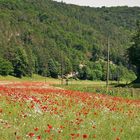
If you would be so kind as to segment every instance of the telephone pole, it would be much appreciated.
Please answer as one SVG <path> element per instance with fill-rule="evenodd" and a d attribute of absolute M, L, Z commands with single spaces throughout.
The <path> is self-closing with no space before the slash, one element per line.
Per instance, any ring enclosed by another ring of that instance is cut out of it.
<path fill-rule="evenodd" d="M 107 78 L 106 83 L 107 91 L 108 93 L 109 80 L 110 68 L 109 69 L 110 61 L 110 45 L 109 38 L 108 36 L 108 40 L 107 43 L 108 41 L 107 46 Z"/>
<path fill-rule="evenodd" d="M 61 85 L 63 85 L 63 54 L 61 50 Z"/>

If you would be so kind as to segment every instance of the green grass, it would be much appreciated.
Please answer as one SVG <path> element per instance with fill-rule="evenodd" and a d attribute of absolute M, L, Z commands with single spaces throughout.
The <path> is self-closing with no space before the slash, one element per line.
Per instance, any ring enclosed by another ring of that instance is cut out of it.
<path fill-rule="evenodd" d="M 32 77 L 27 77 L 17 78 L 13 76 L 0 76 L 0 80 L 5 81 L 16 81 L 14 82 L 21 81 L 22 82 L 23 81 L 27 81 L 32 82 L 30 81 L 36 82 L 34 81 L 45 82 L 50 82 L 59 84 L 60 82 L 60 80 L 51 78 L 45 77 L 35 74 L 34 73 Z"/>
<path fill-rule="evenodd" d="M 116 96 L 130 99 L 140 99 L 140 88 L 136 88 L 124 87 L 114 87 L 114 85 L 115 83 L 110 85 L 108 89 L 106 87 L 106 83 L 104 82 L 91 82 L 93 83 L 89 82 L 85 81 L 86 82 L 82 81 L 84 82 L 80 84 L 80 81 L 79 83 L 74 82 L 69 84 L 70 85 L 62 85 L 58 84 L 57 86 L 56 84 L 53 86 L 59 87 L 70 90 L 78 91 L 87 92 L 94 93 L 107 94 L 112 96 Z"/>
<path fill-rule="evenodd" d="M 13 81 L 17 81 L 21 80 L 21 79 L 11 76 L 0 76 L 0 80 Z"/>

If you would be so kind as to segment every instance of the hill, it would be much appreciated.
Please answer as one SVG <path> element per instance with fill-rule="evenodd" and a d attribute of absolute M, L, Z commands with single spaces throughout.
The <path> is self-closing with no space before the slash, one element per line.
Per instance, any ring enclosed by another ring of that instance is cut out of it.
<path fill-rule="evenodd" d="M 56 77 L 60 74 L 63 66 L 63 75 L 72 71 L 79 71 L 79 78 L 84 79 L 97 79 L 104 80 L 106 75 L 105 68 L 105 64 L 107 53 L 107 38 L 109 35 L 111 50 L 111 60 L 113 64 L 111 69 L 112 79 L 116 79 L 120 74 L 123 78 L 125 73 L 129 73 L 131 78 L 136 78 L 135 77 L 132 71 L 128 71 L 124 66 L 129 66 L 124 56 L 126 49 L 130 46 L 131 40 L 131 36 L 134 32 L 136 27 L 136 22 L 140 17 L 140 7 L 114 7 L 108 8 L 104 7 L 100 8 L 82 7 L 74 5 L 68 5 L 64 3 L 60 3 L 49 0 L 5 0 L 0 0 L 0 26 L 1 30 L 0 35 L 0 56 L 1 66 L 0 73 L 5 75 L 10 74 L 19 77 L 28 75 L 30 76 L 34 73 L 47 76 Z M 79 64 L 81 64 L 85 67 L 79 70 Z"/>

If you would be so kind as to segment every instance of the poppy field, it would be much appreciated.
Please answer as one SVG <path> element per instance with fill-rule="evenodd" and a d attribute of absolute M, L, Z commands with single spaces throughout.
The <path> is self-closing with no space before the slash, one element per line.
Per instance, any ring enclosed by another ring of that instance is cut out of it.
<path fill-rule="evenodd" d="M 0 87 L 0 140 L 65 140 L 81 140 L 85 139 L 94 140 L 140 140 L 140 100 L 125 99 L 120 97 L 114 97 L 112 96 L 93 93 L 84 92 L 67 90 L 51 86 L 49 83 L 37 82 L 1 82 Z"/>

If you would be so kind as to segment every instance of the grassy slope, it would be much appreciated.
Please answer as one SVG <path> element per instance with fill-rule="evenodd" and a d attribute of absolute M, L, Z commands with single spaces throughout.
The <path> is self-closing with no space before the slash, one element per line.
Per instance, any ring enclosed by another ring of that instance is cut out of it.
<path fill-rule="evenodd" d="M 2 80 L 9 81 L 35 81 L 46 82 L 44 81 L 49 82 L 57 82 L 60 80 L 51 78 L 46 77 L 48 78 L 34 74 L 32 77 L 29 77 L 17 78 L 13 76 L 7 76 L 3 77 L 5 76 L 0 76 L 0 80 L 1 80 L 4 81 Z"/>

